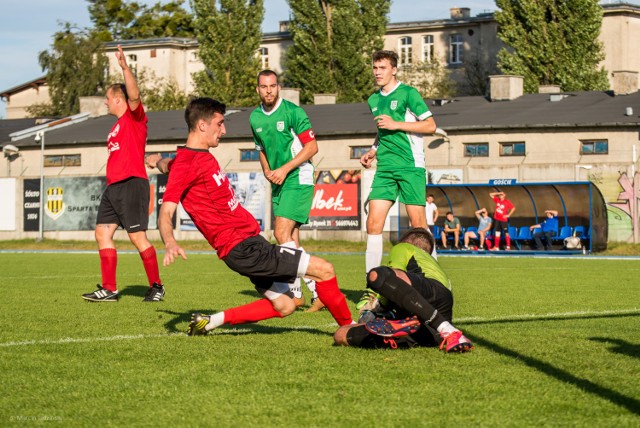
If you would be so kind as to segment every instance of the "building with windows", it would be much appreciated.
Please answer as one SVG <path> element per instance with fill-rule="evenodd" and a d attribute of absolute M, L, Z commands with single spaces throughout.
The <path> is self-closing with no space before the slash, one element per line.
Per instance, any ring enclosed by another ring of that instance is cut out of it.
<path fill-rule="evenodd" d="M 419 20 L 412 22 L 389 23 L 385 37 L 385 48 L 399 52 L 401 66 L 408 66 L 421 62 L 439 61 L 448 67 L 454 80 L 459 83 L 462 91 L 465 87 L 465 64 L 475 64 L 484 72 L 495 73 L 496 58 L 498 51 L 505 46 L 497 36 L 498 27 L 492 13 L 481 13 L 473 17 L 470 8 L 452 8 L 450 19 L 428 20 Z M 110 74 L 119 75 L 119 70 L 114 55 L 118 44 L 122 45 L 128 57 L 129 64 L 139 73 L 143 72 L 150 83 L 174 80 L 179 88 L 189 94 L 194 90 L 192 73 L 203 70 L 203 66 L 197 55 L 198 43 L 195 39 L 173 38 L 133 40 L 108 43 L 105 50 L 110 61 Z M 603 44 L 605 55 L 602 65 L 608 71 L 611 83 L 615 71 L 631 71 L 640 72 L 640 56 L 633 54 L 636 42 L 640 37 L 640 6 L 628 3 L 608 3 L 602 5 L 604 11 L 600 40 Z M 26 117 L 25 108 L 32 104 L 49 101 L 45 78 L 41 78 L 0 92 L 0 96 L 7 101 L 7 119 Z M 270 68 L 279 73 L 283 71 L 283 55 L 292 42 L 287 22 L 281 22 L 278 32 L 264 34 L 257 54 L 260 58 L 262 68 Z"/>

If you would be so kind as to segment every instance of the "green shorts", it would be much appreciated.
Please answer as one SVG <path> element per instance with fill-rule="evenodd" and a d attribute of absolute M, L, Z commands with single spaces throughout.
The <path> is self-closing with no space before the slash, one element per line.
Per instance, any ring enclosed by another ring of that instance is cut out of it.
<path fill-rule="evenodd" d="M 390 171 L 376 171 L 369 196 L 369 200 L 383 200 L 394 201 L 399 198 L 400 202 L 406 205 L 426 205 L 426 171 L 422 168 L 415 168 L 410 170 Z"/>
<path fill-rule="evenodd" d="M 273 213 L 275 217 L 282 217 L 304 224 L 308 223 L 309 217 L 314 195 L 314 185 L 289 185 L 285 182 L 282 186 L 274 186 L 272 189 L 272 201 Z"/>

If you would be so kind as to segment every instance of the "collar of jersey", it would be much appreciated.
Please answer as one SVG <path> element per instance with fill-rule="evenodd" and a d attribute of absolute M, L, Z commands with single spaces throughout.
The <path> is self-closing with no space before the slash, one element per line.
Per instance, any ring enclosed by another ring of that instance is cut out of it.
<path fill-rule="evenodd" d="M 383 92 L 382 87 L 380 90 L 380 95 L 385 96 L 385 97 L 389 95 L 395 91 L 401 84 L 401 83 L 399 80 L 396 85 L 395 85 L 393 89 L 388 92 Z"/>
<path fill-rule="evenodd" d="M 269 116 L 275 112 L 280 106 L 283 100 L 280 96 L 275 106 L 269 112 L 265 111 L 263 106 L 261 103 L 260 107 L 262 111 L 265 115 Z"/>
<path fill-rule="evenodd" d="M 181 149 L 184 149 L 192 151 L 201 152 L 209 152 L 209 150 L 207 149 L 200 149 L 189 147 L 185 146 L 178 147 Z"/>

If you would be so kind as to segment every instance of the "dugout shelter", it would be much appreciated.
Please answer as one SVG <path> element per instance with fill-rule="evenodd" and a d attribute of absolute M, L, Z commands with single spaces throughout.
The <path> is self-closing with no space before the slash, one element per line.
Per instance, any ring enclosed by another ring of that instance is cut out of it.
<path fill-rule="evenodd" d="M 592 182 L 558 182 L 510 184 L 511 180 L 493 180 L 488 184 L 429 184 L 426 190 L 427 194 L 433 194 L 439 213 L 434 234 L 438 243 L 440 238 L 439 234 L 447 211 L 451 211 L 460 221 L 464 231 L 470 227 L 477 227 L 478 221 L 474 212 L 484 206 L 492 217 L 495 205 L 489 193 L 503 191 L 517 209 L 510 221 L 510 234 L 518 249 L 530 249 L 531 239 L 518 240 L 517 236 L 521 231 L 524 235 L 530 226 L 541 223 L 546 217 L 544 211 L 550 209 L 558 211 L 559 227 L 555 248 L 562 249 L 564 237 L 575 234 L 581 238 L 584 248 L 589 252 L 606 251 L 608 236 L 608 221 L 605 201 L 599 189 Z M 399 207 L 399 225 L 396 240 L 409 227 L 405 207 Z"/>

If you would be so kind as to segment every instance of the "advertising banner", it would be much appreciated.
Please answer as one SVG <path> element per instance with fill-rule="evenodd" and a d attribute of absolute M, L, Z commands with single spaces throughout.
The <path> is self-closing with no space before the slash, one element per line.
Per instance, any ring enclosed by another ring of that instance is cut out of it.
<path fill-rule="evenodd" d="M 44 187 L 43 209 L 44 231 L 71 231 L 94 230 L 102 194 L 106 188 L 106 177 L 56 177 L 54 178 L 45 178 Z M 39 231 L 40 191 L 40 179 L 25 179 L 23 196 L 24 206 L 24 231 Z M 167 179 L 166 175 L 154 175 L 150 176 L 149 229 L 157 229 L 157 216 Z"/>
<path fill-rule="evenodd" d="M 305 229 L 344 230 L 361 230 L 361 203 L 360 194 L 361 172 L 353 170 L 331 170 L 329 171 L 318 171 L 315 186 L 315 192 L 308 224 L 304 226 Z"/>

